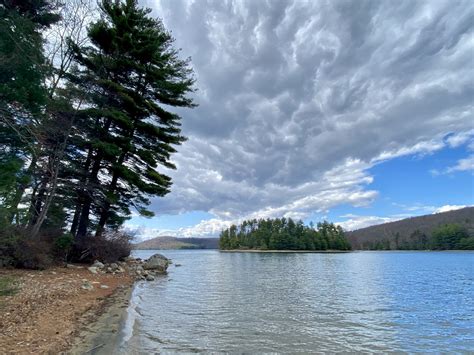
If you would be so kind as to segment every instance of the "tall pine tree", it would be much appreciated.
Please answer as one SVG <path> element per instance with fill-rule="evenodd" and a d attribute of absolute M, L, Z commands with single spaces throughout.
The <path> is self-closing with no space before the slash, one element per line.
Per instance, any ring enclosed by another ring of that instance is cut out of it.
<path fill-rule="evenodd" d="M 149 17 L 151 10 L 139 8 L 135 0 L 118 1 L 104 0 L 100 5 L 103 17 L 89 28 L 89 35 L 92 46 L 81 48 L 71 45 L 80 71 L 71 79 L 84 94 L 87 108 L 81 112 L 80 130 L 86 139 L 78 142 L 78 147 L 83 153 L 76 161 L 79 173 L 76 188 L 76 203 L 71 230 L 77 237 L 83 237 L 95 229 L 98 236 L 107 227 L 115 227 L 131 214 L 130 208 L 134 208 L 142 215 L 149 216 L 153 213 L 146 208 L 152 196 L 163 196 L 170 191 L 171 179 L 158 171 L 158 167 L 175 168 L 170 159 L 175 147 L 184 141 L 180 128 L 180 116 L 169 111 L 169 107 L 193 107 L 194 103 L 188 95 L 193 91 L 194 81 L 188 60 L 179 59 L 177 50 L 173 48 L 173 39 L 160 20 Z"/>
<path fill-rule="evenodd" d="M 45 84 L 46 75 L 49 68 L 44 57 L 43 46 L 42 30 L 59 20 L 59 15 L 54 12 L 55 8 L 51 1 L 43 0 L 1 0 L 0 5 L 0 154 L 0 226 L 4 226 L 13 222 L 20 223 L 19 205 L 22 197 L 27 187 L 31 187 L 31 177 L 36 168 L 36 164 L 41 150 L 41 133 L 39 127 L 43 124 L 45 106 L 47 102 L 47 94 Z"/>

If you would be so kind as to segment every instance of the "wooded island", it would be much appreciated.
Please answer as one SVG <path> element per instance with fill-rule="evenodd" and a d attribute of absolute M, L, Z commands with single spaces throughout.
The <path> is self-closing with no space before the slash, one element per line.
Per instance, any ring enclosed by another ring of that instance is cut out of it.
<path fill-rule="evenodd" d="M 222 250 L 244 250 L 248 249 L 255 250 L 305 250 L 309 251 L 340 250 L 344 251 L 352 249 L 341 227 L 325 221 L 317 224 L 316 229 L 311 222 L 308 227 L 300 220 L 295 222 L 292 218 L 277 218 L 275 219 L 256 219 L 243 221 L 240 225 L 233 225 L 229 228 L 222 231 L 220 237 L 219 248 Z"/>

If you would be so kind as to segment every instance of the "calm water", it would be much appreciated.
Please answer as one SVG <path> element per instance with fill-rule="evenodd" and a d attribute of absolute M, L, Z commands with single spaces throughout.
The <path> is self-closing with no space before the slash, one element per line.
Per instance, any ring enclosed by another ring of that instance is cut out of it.
<path fill-rule="evenodd" d="M 259 352 L 278 352 L 297 353 L 346 351 L 355 352 L 472 352 L 474 348 L 474 252 L 359 252 L 347 254 L 282 254 L 220 253 L 216 251 L 159 251 L 182 267 L 170 266 L 168 275 L 153 282 L 137 284 L 133 296 L 121 349 L 123 353 L 224 352 L 254 353 Z M 135 255 L 146 259 L 154 251 L 137 251 Z"/>

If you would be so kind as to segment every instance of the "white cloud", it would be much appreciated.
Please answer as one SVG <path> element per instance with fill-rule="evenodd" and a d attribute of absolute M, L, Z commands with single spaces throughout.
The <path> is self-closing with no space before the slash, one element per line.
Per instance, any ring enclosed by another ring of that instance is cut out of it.
<path fill-rule="evenodd" d="M 446 205 L 438 207 L 417 205 L 413 206 L 397 205 L 410 213 L 405 213 L 382 217 L 383 216 L 364 216 L 352 214 L 344 215 L 340 217 L 346 219 L 336 223 L 348 231 L 350 231 L 371 226 L 395 221 L 428 213 L 433 213 L 431 214 L 446 212 L 464 208 L 469 206 L 465 205 Z"/>
<path fill-rule="evenodd" d="M 454 210 L 461 209 L 469 206 L 465 205 L 445 205 L 440 207 L 439 207 L 433 211 L 433 214 L 438 213 L 446 212 Z"/>
<path fill-rule="evenodd" d="M 457 172 L 467 172 L 472 171 L 470 172 L 474 173 L 474 154 L 472 154 L 466 158 L 460 159 L 457 161 L 455 165 L 445 168 L 441 170 L 437 169 L 433 169 L 429 172 L 434 176 L 436 176 L 456 173 Z"/>
<path fill-rule="evenodd" d="M 200 106 L 193 110 L 177 110 L 183 117 L 183 132 L 189 139 L 173 158 L 178 170 L 168 172 L 174 183 L 170 194 L 153 202 L 153 208 L 164 215 L 199 210 L 211 212 L 216 218 L 181 232 L 187 235 L 213 233 L 220 224 L 249 217 L 304 216 L 343 204 L 361 206 L 370 204 L 379 195 L 370 185 L 373 179 L 368 170 L 374 165 L 400 156 L 430 154 L 445 147 L 455 147 L 468 143 L 473 133 L 474 92 L 472 24 L 473 4 L 469 1 L 409 2 L 400 7 L 397 3 L 331 1 L 327 2 L 311 1 L 213 1 L 147 0 L 145 4 L 155 8 L 175 37 L 177 47 L 183 48 L 183 56 L 191 55 L 199 89 L 195 97 Z M 467 165 L 460 161 L 458 170 Z"/>
<path fill-rule="evenodd" d="M 446 138 L 446 142 L 447 142 L 449 146 L 455 148 L 465 144 L 468 142 L 473 143 L 474 131 L 474 129 L 464 132 L 457 133 L 450 135 Z"/>
<path fill-rule="evenodd" d="M 402 219 L 402 217 L 391 217 L 369 216 L 365 216 L 351 215 L 350 218 L 344 221 L 338 222 L 335 224 L 339 224 L 343 229 L 347 231 L 351 231 L 371 226 L 390 222 Z"/>
<path fill-rule="evenodd" d="M 474 171 L 474 154 L 466 158 L 458 160 L 457 164 L 453 166 L 449 167 L 445 170 L 445 173 L 449 174 L 450 173 L 464 171 Z"/>

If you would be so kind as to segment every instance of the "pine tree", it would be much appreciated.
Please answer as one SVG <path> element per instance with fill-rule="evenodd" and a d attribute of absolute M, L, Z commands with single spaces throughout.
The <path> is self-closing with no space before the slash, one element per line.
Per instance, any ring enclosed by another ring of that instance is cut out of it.
<path fill-rule="evenodd" d="M 171 154 L 175 152 L 175 147 L 184 141 L 180 128 L 180 116 L 167 110 L 167 107 L 194 107 L 194 103 L 187 95 L 193 91 L 194 81 L 188 60 L 181 60 L 173 46 L 173 39 L 160 20 L 149 17 L 150 10 L 138 8 L 137 1 L 129 0 L 121 2 L 105 0 L 99 5 L 104 17 L 89 28 L 89 37 L 93 46 L 82 48 L 72 45 L 76 60 L 81 70 L 75 78 L 71 78 L 80 90 L 85 91 L 88 108 L 81 113 L 87 117 L 82 128 L 89 138 L 81 143 L 82 156 L 79 160 L 82 174 L 78 179 L 77 192 L 77 207 L 74 215 L 72 230 L 78 237 L 85 236 L 94 226 L 89 218 L 92 212 L 96 217 L 96 234 L 100 235 L 107 226 L 113 227 L 119 225 L 131 213 L 130 208 L 135 208 L 141 215 L 148 216 L 154 215 L 146 207 L 150 202 L 149 197 L 163 196 L 170 191 L 171 179 L 156 170 L 161 166 L 171 169 L 176 168 L 170 161 Z"/>
<path fill-rule="evenodd" d="M 60 19 L 54 12 L 55 8 L 50 1 L 42 0 L 26 0 L 22 1 L 2 0 L 0 6 L 0 134 L 0 183 L 1 223 L 6 225 L 14 221 L 20 224 L 20 218 L 18 206 L 27 187 L 31 185 L 31 178 L 35 170 L 38 157 L 41 153 L 41 127 L 44 117 L 44 112 L 47 101 L 47 94 L 44 81 L 49 68 L 44 57 L 41 31 Z"/>

